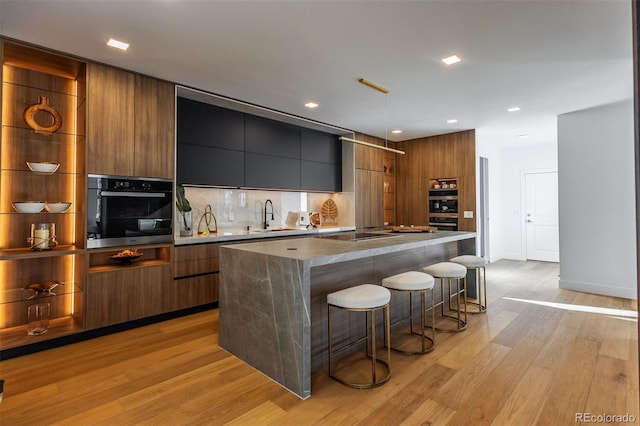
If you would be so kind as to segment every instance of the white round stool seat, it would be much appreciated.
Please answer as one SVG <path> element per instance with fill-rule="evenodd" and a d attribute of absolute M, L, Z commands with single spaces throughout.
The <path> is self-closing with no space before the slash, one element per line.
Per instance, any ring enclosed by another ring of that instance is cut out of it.
<path fill-rule="evenodd" d="M 363 284 L 334 292 L 327 295 L 327 303 L 338 307 L 356 309 L 367 309 L 379 307 L 388 304 L 390 300 L 390 291 L 381 286 L 370 284 Z"/>
<path fill-rule="evenodd" d="M 433 276 L 437 278 L 462 278 L 466 277 L 467 272 L 467 268 L 461 264 L 450 262 L 441 262 L 436 264 L 428 266 L 423 268 L 423 272 Z"/>
<path fill-rule="evenodd" d="M 435 280 L 431 275 L 417 271 L 409 271 L 381 279 L 384 287 L 396 290 L 409 291 L 416 291 L 432 289 L 434 286 Z"/>
<path fill-rule="evenodd" d="M 450 259 L 450 262 L 457 263 L 462 265 L 468 268 L 476 268 L 481 267 L 486 265 L 486 260 L 481 257 L 473 255 L 461 255 Z"/>

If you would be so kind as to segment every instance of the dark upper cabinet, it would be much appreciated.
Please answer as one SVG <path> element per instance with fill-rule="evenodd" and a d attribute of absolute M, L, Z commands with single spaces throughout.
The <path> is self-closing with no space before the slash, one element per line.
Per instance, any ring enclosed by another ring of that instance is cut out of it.
<path fill-rule="evenodd" d="M 242 113 L 187 99 L 178 97 L 177 106 L 177 121 L 178 125 L 177 138 L 179 144 L 184 143 L 240 151 L 244 151 L 244 114 Z"/>
<path fill-rule="evenodd" d="M 301 168 L 300 160 L 289 158 L 247 152 L 245 155 L 245 183 L 246 187 L 300 190 Z"/>
<path fill-rule="evenodd" d="M 245 150 L 248 152 L 266 154 L 281 157 L 300 159 L 300 128 L 289 124 L 250 115 L 245 115 Z"/>
<path fill-rule="evenodd" d="M 178 144 L 177 153 L 177 183 L 184 184 L 199 184 L 233 186 L 244 186 L 244 152 L 240 151 L 221 149 L 188 144 Z"/>
<path fill-rule="evenodd" d="M 336 135 L 329 134 L 306 129 L 301 129 L 301 159 L 306 160 L 341 165 L 341 143 Z"/>
<path fill-rule="evenodd" d="M 341 165 L 320 162 L 301 160 L 301 190 L 316 191 L 339 192 L 342 186 Z"/>
<path fill-rule="evenodd" d="M 184 98 L 177 97 L 177 183 L 296 190 L 337 192 L 341 190 L 341 144 L 336 136 L 265 118 L 251 115 Z"/>

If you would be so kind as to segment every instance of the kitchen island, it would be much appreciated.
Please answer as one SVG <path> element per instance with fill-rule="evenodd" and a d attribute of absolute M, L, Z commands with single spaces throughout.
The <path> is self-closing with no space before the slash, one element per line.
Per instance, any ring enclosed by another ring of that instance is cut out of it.
<path fill-rule="evenodd" d="M 337 290 L 365 283 L 379 284 L 384 277 L 409 270 L 419 270 L 425 266 L 463 254 L 475 254 L 475 232 L 438 231 L 434 233 L 370 233 L 366 234 L 346 233 L 317 238 L 312 237 L 273 241 L 264 241 L 220 247 L 219 343 L 221 347 L 265 374 L 301 398 L 311 396 L 311 375 L 327 366 L 326 294 Z M 341 338 L 358 333 L 357 328 L 345 324 Z"/>

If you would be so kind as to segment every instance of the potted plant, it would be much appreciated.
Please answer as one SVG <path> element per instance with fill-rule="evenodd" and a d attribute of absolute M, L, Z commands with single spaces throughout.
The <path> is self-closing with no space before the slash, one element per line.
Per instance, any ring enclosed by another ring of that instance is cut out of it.
<path fill-rule="evenodd" d="M 192 236 L 192 209 L 190 204 L 185 195 L 184 187 L 180 184 L 178 184 L 176 190 L 176 206 L 179 212 L 181 217 L 180 224 L 180 237 L 188 237 Z"/>

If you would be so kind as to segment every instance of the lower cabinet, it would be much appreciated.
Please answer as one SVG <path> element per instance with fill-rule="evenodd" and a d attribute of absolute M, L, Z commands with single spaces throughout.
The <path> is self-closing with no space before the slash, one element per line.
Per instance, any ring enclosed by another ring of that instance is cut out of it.
<path fill-rule="evenodd" d="M 219 244 L 214 243 L 175 247 L 174 256 L 173 292 L 174 310 L 178 310 L 218 302 L 219 276 Z"/>
<path fill-rule="evenodd" d="M 145 267 L 136 267 L 114 271 L 90 273 L 87 280 L 85 293 L 87 310 L 85 314 L 85 324 L 87 329 L 92 329 L 134 320 L 159 314 L 172 310 L 172 294 L 171 287 L 172 283 L 171 268 L 170 264 Z"/>
<path fill-rule="evenodd" d="M 212 303 L 218 301 L 219 277 L 218 273 L 214 272 L 206 275 L 186 278 L 175 278 L 173 284 L 173 290 L 174 310 L 178 310 Z"/>

